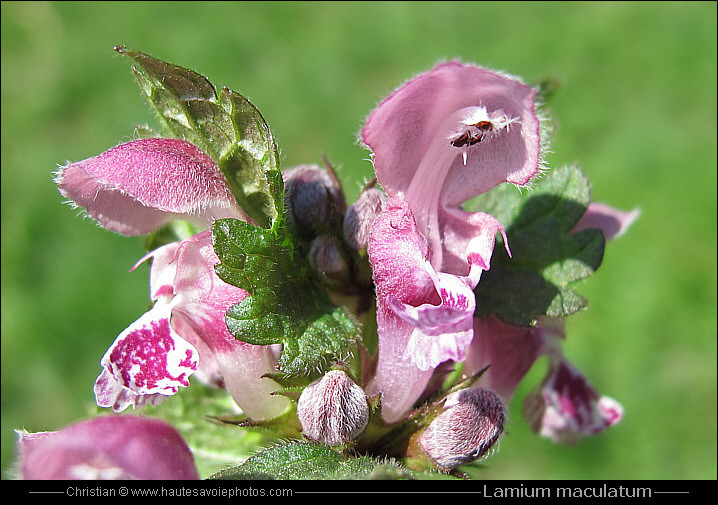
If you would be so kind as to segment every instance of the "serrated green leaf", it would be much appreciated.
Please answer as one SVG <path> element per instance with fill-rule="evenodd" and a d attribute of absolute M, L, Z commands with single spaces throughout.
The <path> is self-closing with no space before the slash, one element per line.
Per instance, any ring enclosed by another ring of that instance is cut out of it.
<path fill-rule="evenodd" d="M 260 291 L 272 292 L 277 290 L 279 285 L 284 283 L 293 276 L 291 244 L 286 244 L 274 229 L 264 229 L 236 219 L 223 219 L 215 222 L 213 229 L 213 240 L 214 248 L 221 262 L 216 268 L 217 274 L 226 282 L 244 289 L 253 295 Z"/>
<path fill-rule="evenodd" d="M 259 111 L 243 96 L 225 87 L 217 94 L 215 87 L 203 76 L 191 70 L 156 59 L 148 55 L 122 47 L 116 47 L 119 53 L 130 56 L 137 64 L 133 71 L 139 85 L 160 119 L 166 135 L 178 137 L 193 143 L 210 156 L 220 168 L 225 176 L 229 187 L 241 208 L 261 227 L 269 229 L 282 211 L 273 192 L 272 173 L 279 173 L 277 149 L 271 131 Z"/>
<path fill-rule="evenodd" d="M 209 478 L 219 480 L 245 480 L 290 479 L 316 480 L 349 479 L 410 479 L 414 476 L 394 460 L 377 459 L 366 456 L 349 458 L 323 445 L 297 441 L 291 441 L 284 444 L 273 446 L 247 459 L 244 464 L 218 472 Z"/>
<path fill-rule="evenodd" d="M 215 250 L 220 260 L 215 271 L 224 281 L 247 290 L 252 295 L 229 309 L 226 315 L 227 328 L 239 340 L 257 345 L 284 344 L 279 361 L 280 371 L 289 374 L 304 373 L 322 366 L 326 359 L 346 353 L 358 334 L 358 323 L 346 310 L 333 304 L 326 292 L 312 282 L 302 258 L 295 257 L 292 238 L 279 218 L 272 229 L 262 229 L 234 219 L 217 220 L 213 228 L 213 238 Z"/>
<path fill-rule="evenodd" d="M 258 345 L 283 344 L 282 353 L 279 360 L 280 371 L 290 375 L 304 373 L 322 366 L 326 359 L 339 356 L 346 352 L 354 340 L 358 331 L 357 324 L 350 314 L 342 308 L 333 305 L 326 294 L 307 282 L 301 287 L 294 284 L 279 286 L 278 291 L 265 295 L 265 291 L 259 291 L 252 297 L 228 309 L 226 319 L 228 328 L 235 337 L 243 341 Z M 259 305 L 260 309 L 254 310 Z"/>
<path fill-rule="evenodd" d="M 568 166 L 548 172 L 530 191 L 521 194 L 508 185 L 498 187 L 473 201 L 475 207 L 493 215 L 505 226 L 512 255 L 511 259 L 498 243 L 495 249 L 490 270 L 484 273 L 475 291 L 477 302 L 476 316 L 485 317 L 494 315 L 509 323 L 524 326 L 530 326 L 538 316 L 546 315 L 556 317 L 567 316 L 585 307 L 586 300 L 570 289 L 570 285 L 591 275 L 601 265 L 605 240 L 600 230 L 589 229 L 576 233 L 570 233 L 584 213 L 589 202 L 589 187 L 586 179 L 577 166 Z"/>

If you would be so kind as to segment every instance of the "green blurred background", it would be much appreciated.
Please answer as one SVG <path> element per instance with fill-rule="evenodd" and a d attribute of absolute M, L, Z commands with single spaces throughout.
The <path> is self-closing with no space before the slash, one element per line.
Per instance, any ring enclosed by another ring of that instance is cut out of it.
<path fill-rule="evenodd" d="M 625 210 L 640 208 L 642 214 L 628 234 L 609 244 L 601 270 L 577 289 L 589 299 L 589 309 L 569 319 L 566 353 L 601 392 L 619 400 L 627 410 L 623 422 L 606 432 L 568 448 L 532 435 L 520 415 L 520 400 L 542 378 L 543 364 L 538 364 L 517 392 L 507 435 L 479 477 L 493 479 L 716 479 L 716 3 L 420 2 L 355 3 L 251 2 L 2 2 L 2 478 L 14 459 L 15 429 L 54 430 L 87 415 L 93 403 L 92 384 L 99 371 L 99 359 L 118 333 L 148 308 L 147 270 L 127 273 L 142 251 L 142 238 L 123 238 L 98 228 L 62 202 L 51 178 L 59 164 L 88 158 L 132 137 L 134 125 L 155 121 L 130 76 L 130 61 L 111 50 L 119 43 L 196 71 L 251 98 L 275 132 L 284 166 L 320 161 L 322 152 L 337 166 L 349 198 L 355 199 L 361 183 L 373 175 L 367 152 L 354 140 L 364 118 L 379 101 L 403 81 L 443 60 L 455 58 L 523 76 L 529 83 L 552 77 L 562 83 L 550 104 L 556 128 L 548 159 L 550 167 L 578 161 L 592 182 L 592 198 Z"/>

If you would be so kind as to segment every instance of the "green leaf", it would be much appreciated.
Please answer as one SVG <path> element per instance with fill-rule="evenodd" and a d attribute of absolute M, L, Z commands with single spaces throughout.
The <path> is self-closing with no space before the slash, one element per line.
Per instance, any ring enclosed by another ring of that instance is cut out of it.
<path fill-rule="evenodd" d="M 324 480 L 341 479 L 413 479 L 412 474 L 392 459 L 378 459 L 365 456 L 349 458 L 325 446 L 313 443 L 294 441 L 271 447 L 247 459 L 244 464 L 218 472 L 209 478 L 220 480 L 252 480 L 285 479 Z"/>
<path fill-rule="evenodd" d="M 191 70 L 161 61 L 143 53 L 118 46 L 116 50 L 121 54 L 130 56 L 136 63 L 133 71 L 140 87 L 160 119 L 166 135 L 181 138 L 196 145 L 213 159 L 225 175 L 229 187 L 241 208 L 262 228 L 271 227 L 281 210 L 272 194 L 272 183 L 270 173 L 278 172 L 278 153 L 272 134 L 260 113 L 245 97 L 225 87 L 218 94 L 212 84 L 203 76 Z"/>
<path fill-rule="evenodd" d="M 530 326 L 538 316 L 562 317 L 572 314 L 586 306 L 586 300 L 570 289 L 572 284 L 589 276 L 600 266 L 603 256 L 605 240 L 601 230 L 589 229 L 576 233 L 570 233 L 584 213 L 589 202 L 589 184 L 577 166 L 568 166 L 548 172 L 531 190 L 522 194 L 510 185 L 500 186 L 476 199 L 474 203 L 476 208 L 493 215 L 505 226 L 512 255 L 510 259 L 499 240 L 495 249 L 490 270 L 484 273 L 475 291 L 477 302 L 476 315 L 481 317 L 496 316 L 508 323 L 524 326 Z"/>
<path fill-rule="evenodd" d="M 262 229 L 241 221 L 232 219 L 217 220 L 213 228 L 213 238 L 215 250 L 220 260 L 215 271 L 224 281 L 247 290 L 251 296 L 227 310 L 226 320 L 228 329 L 239 340 L 257 345 L 284 344 L 279 361 L 281 372 L 288 374 L 306 373 L 321 366 L 331 357 L 338 357 L 347 352 L 359 333 L 358 323 L 346 309 L 334 305 L 326 292 L 311 281 L 305 261 L 301 256 L 295 254 L 292 237 L 284 225 L 284 219 L 279 218 L 272 229 Z"/>

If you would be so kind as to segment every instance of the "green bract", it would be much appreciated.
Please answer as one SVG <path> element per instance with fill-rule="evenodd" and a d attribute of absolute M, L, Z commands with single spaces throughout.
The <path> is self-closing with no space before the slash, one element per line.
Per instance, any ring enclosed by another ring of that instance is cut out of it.
<path fill-rule="evenodd" d="M 523 326 L 530 326 L 538 316 L 546 315 L 554 317 L 567 316 L 585 307 L 587 301 L 568 287 L 573 283 L 589 276 L 601 265 L 606 240 L 599 229 L 588 229 L 575 233 L 570 233 L 584 213 L 589 202 L 589 184 L 577 165 L 548 171 L 529 192 L 521 194 L 512 186 L 504 184 L 478 197 L 475 202 L 476 208 L 491 214 L 504 224 L 512 254 L 510 259 L 502 247 L 495 247 L 490 270 L 483 273 L 481 280 L 475 291 L 477 303 L 476 315 L 480 317 L 496 316 L 508 323 Z"/>
<path fill-rule="evenodd" d="M 327 447 L 318 444 L 295 441 L 271 447 L 251 457 L 242 465 L 224 470 L 210 477 L 210 479 L 225 480 L 305 479 L 413 479 L 413 474 L 391 459 L 385 460 L 365 456 L 349 458 Z"/>
<path fill-rule="evenodd" d="M 249 297 L 227 311 L 227 324 L 230 331 L 239 340 L 258 345 L 283 344 L 280 366 L 281 371 L 288 374 L 297 374 L 316 369 L 327 357 L 338 356 L 346 351 L 358 335 L 359 328 L 352 315 L 345 309 L 334 305 L 325 291 L 311 281 L 305 258 L 294 254 L 294 243 L 282 219 L 276 221 L 272 229 L 261 229 L 239 220 L 225 219 L 216 222 L 213 228 L 214 247 L 221 262 L 216 268 L 216 272 L 224 281 L 244 289 L 250 293 Z"/>

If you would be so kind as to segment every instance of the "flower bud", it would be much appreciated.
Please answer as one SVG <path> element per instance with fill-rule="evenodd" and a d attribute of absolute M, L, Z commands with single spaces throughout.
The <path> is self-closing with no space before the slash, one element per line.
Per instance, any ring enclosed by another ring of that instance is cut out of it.
<path fill-rule="evenodd" d="M 302 165 L 291 169 L 284 173 L 286 193 L 286 199 L 295 221 L 299 227 L 315 235 L 327 230 L 338 228 L 346 208 L 346 204 L 341 186 L 329 172 L 316 165 Z"/>
<path fill-rule="evenodd" d="M 358 251 L 366 248 L 369 241 L 369 237 L 372 225 L 374 221 L 384 208 L 386 200 L 386 196 L 381 190 L 374 188 L 369 188 L 362 192 L 355 203 L 348 208 L 344 216 L 343 227 L 345 238 L 348 244 L 353 248 Z"/>
<path fill-rule="evenodd" d="M 338 370 L 328 371 L 321 379 L 313 382 L 305 388 L 298 401 L 297 413 L 305 434 L 308 438 L 327 445 L 339 445 L 352 440 L 359 436 L 368 423 L 369 409 L 365 393 L 362 388 L 352 381 L 345 372 Z"/>
<path fill-rule="evenodd" d="M 485 456 L 498 440 L 504 429 L 506 417 L 506 409 L 503 399 L 493 391 L 481 388 L 463 390 L 449 397 L 443 412 L 437 416 L 420 436 L 419 443 L 422 450 L 436 463 L 444 469 L 452 469 L 464 464 L 469 463 Z"/>
<path fill-rule="evenodd" d="M 332 286 L 337 285 L 341 285 L 349 282 L 350 275 L 348 266 L 346 260 L 340 251 L 337 243 L 335 239 L 327 235 L 321 235 L 312 240 L 308 256 L 310 265 L 323 281 Z"/>
<path fill-rule="evenodd" d="M 45 432 L 35 433 L 19 432 L 18 446 L 20 458 L 19 467 L 25 480 L 120 480 L 133 479 L 156 480 L 176 480 L 199 479 L 192 453 L 180 435 L 173 427 L 161 420 L 136 416 L 104 416 L 82 421 L 55 432 Z"/>

